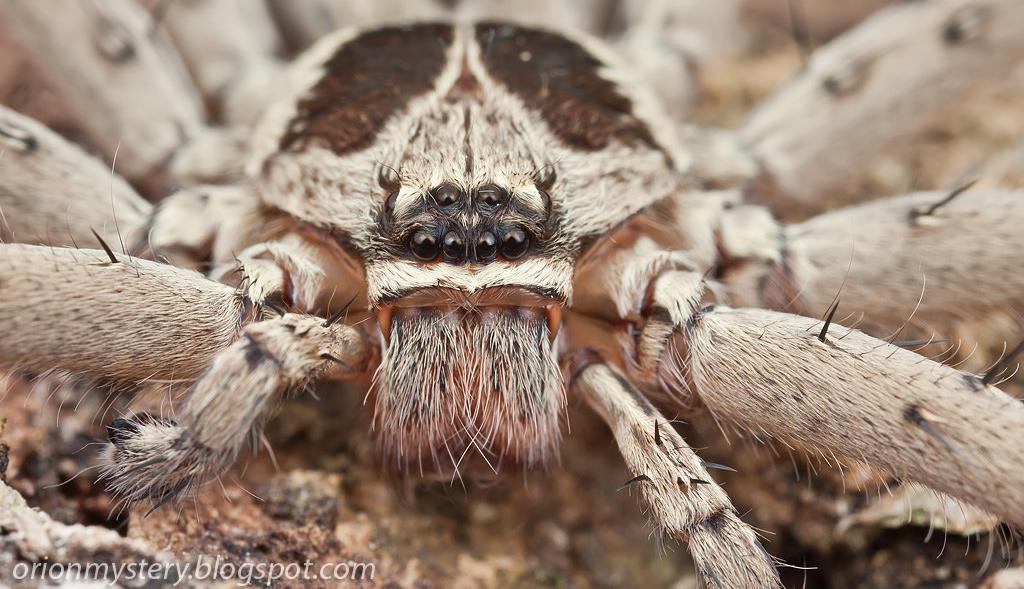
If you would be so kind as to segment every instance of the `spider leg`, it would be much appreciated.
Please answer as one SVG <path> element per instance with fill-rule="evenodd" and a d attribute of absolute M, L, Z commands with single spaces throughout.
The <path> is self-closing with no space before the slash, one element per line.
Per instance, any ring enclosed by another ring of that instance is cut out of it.
<path fill-rule="evenodd" d="M 282 305 L 286 308 L 306 313 L 332 314 L 356 293 L 367 292 L 362 269 L 358 262 L 323 240 L 325 235 L 311 228 L 297 225 L 294 219 L 268 211 L 245 187 L 201 185 L 179 191 L 160 203 L 149 223 L 148 243 L 153 255 L 169 260 L 178 266 L 209 269 L 208 275 L 211 279 L 243 289 L 250 300 L 259 305 Z M 357 305 L 363 309 L 368 304 L 364 297 Z"/>
<path fill-rule="evenodd" d="M 321 376 L 348 377 L 365 372 L 368 361 L 362 334 L 332 319 L 288 313 L 279 318 L 251 323 L 259 314 L 253 302 L 237 290 L 209 280 L 193 272 L 130 257 L 113 251 L 79 250 L 0 243 L 0 331 L 0 364 L 31 372 L 58 369 L 125 382 L 140 381 L 152 378 L 185 381 L 200 377 L 175 421 L 145 416 L 116 420 L 110 427 L 111 447 L 106 475 L 109 487 L 130 501 L 148 498 L 158 502 L 194 489 L 210 475 L 228 466 L 260 427 L 277 398 Z"/>
<path fill-rule="evenodd" d="M 739 306 L 764 307 L 812 316 L 822 315 L 838 296 L 842 298 L 842 316 L 855 315 L 863 330 L 886 339 L 945 339 L 969 352 L 975 342 L 991 344 L 993 340 L 1019 339 L 1019 328 L 1013 312 L 1024 307 L 1024 232 L 1024 190 L 967 189 L 955 191 L 918 193 L 834 211 L 798 224 L 783 226 L 745 207 L 726 212 L 718 232 L 718 243 L 729 259 L 720 271 L 720 279 L 728 288 L 730 302 Z M 983 352 L 974 359 L 976 369 L 992 362 Z M 1002 320 L 1005 329 L 996 328 Z"/>
<path fill-rule="evenodd" d="M 828 40 L 856 25 L 872 13 L 892 3 L 892 0 L 861 0 L 857 2 L 830 1 L 820 2 L 778 2 L 774 0 L 744 0 L 743 7 L 747 18 L 769 24 L 774 28 L 789 32 L 795 42 L 800 43 Z"/>
<path fill-rule="evenodd" d="M 910 137 L 932 125 L 984 87 L 1004 84 L 1011 78 L 1005 74 L 1024 59 L 1024 38 L 1019 33 L 1019 23 L 1024 22 L 1024 5 L 1016 0 L 946 0 L 937 2 L 897 3 L 880 11 L 813 54 L 804 71 L 759 105 L 740 132 L 742 141 L 750 145 L 765 169 L 754 192 L 756 198 L 770 203 L 776 209 L 805 214 L 863 197 L 858 183 L 864 176 L 863 165 L 873 162 L 880 151 L 895 151 Z"/>
<path fill-rule="evenodd" d="M 434 20 L 441 18 L 450 12 L 445 3 L 434 0 L 385 0 L 378 2 L 363 2 L 359 0 L 268 0 L 268 6 L 288 49 L 294 53 L 304 50 L 323 37 L 339 28 L 380 26 L 401 21 Z"/>
<path fill-rule="evenodd" d="M 981 165 L 977 173 L 978 182 L 976 186 L 983 188 L 1002 187 L 1015 187 L 1024 185 L 1024 141 L 1018 141 L 1015 145 L 1003 150 L 995 152 L 990 159 Z"/>
<path fill-rule="evenodd" d="M 146 240 L 136 243 L 136 250 L 165 260 L 179 267 L 208 270 L 210 263 L 219 264 L 231 259 L 251 244 L 266 238 L 272 220 L 261 207 L 258 199 L 244 186 L 203 185 L 182 189 L 167 197 L 158 204 L 148 222 Z"/>
<path fill-rule="evenodd" d="M 351 327 L 307 315 L 287 314 L 279 318 L 255 323 L 245 328 L 238 340 L 219 353 L 209 368 L 190 390 L 188 400 L 173 420 L 143 415 L 114 420 L 108 428 L 110 443 L 102 476 L 109 489 L 130 503 L 149 500 L 154 508 L 167 501 L 191 494 L 202 484 L 231 466 L 243 450 L 256 447 L 262 427 L 272 410 L 285 394 L 329 373 L 340 379 L 366 373 L 366 355 L 361 334 Z"/>
<path fill-rule="evenodd" d="M 204 99 L 218 119 L 231 123 L 251 124 L 262 114 L 268 98 L 273 95 L 272 83 L 281 65 L 274 56 L 280 44 L 277 31 L 266 6 L 261 2 L 241 2 L 237 0 L 220 0 L 192 3 L 170 2 L 163 0 L 146 0 L 142 3 L 150 12 L 154 21 L 153 25 L 166 27 Z"/>
<path fill-rule="evenodd" d="M 251 298 L 257 301 L 281 302 L 291 308 L 307 312 L 319 310 L 327 314 L 337 311 L 340 306 L 348 306 L 350 299 L 359 308 L 366 308 L 368 303 L 364 297 L 358 300 L 351 297 L 367 292 L 361 267 L 354 261 L 342 255 L 311 236 L 301 233 L 288 233 L 271 240 L 258 243 L 239 252 L 234 263 L 221 266 L 213 271 L 212 277 L 219 281 L 244 287 Z"/>
<path fill-rule="evenodd" d="M 338 26 L 324 0 L 267 0 L 267 6 L 288 50 L 293 54 L 297 53 L 306 49 L 319 39 L 335 30 Z"/>
<path fill-rule="evenodd" d="M 0 243 L 0 332 L 0 361 L 7 365 L 31 371 L 58 369 L 128 382 L 149 379 L 187 380 L 197 377 L 219 351 L 235 340 L 242 325 L 256 317 L 254 306 L 236 289 L 208 280 L 197 273 L 124 255 L 116 245 L 103 243 L 110 251 L 70 249 Z"/>
<path fill-rule="evenodd" d="M 715 2 L 705 2 L 701 0 L 624 0 L 616 3 L 616 14 L 594 21 L 604 23 L 619 21 L 623 22 L 623 31 L 611 40 L 617 49 L 629 62 L 630 71 L 652 89 L 670 116 L 677 121 L 684 121 L 694 106 L 701 88 L 700 72 L 704 65 L 741 48 L 745 40 L 746 28 L 741 21 L 742 2 L 738 0 L 719 0 Z"/>
<path fill-rule="evenodd" d="M 0 362 L 31 370 L 60 369 L 126 381 L 153 378 L 181 380 L 196 378 L 216 354 L 234 340 L 242 326 L 261 317 L 265 305 L 283 304 L 285 308 L 307 312 L 333 313 L 365 288 L 354 268 L 332 255 L 328 248 L 302 234 L 286 233 L 279 238 L 244 249 L 234 262 L 220 266 L 213 273 L 217 279 L 234 283 L 236 288 L 210 280 L 195 272 L 141 259 L 122 252 L 118 244 L 100 240 L 101 250 L 83 250 L 0 243 L 0 322 L 11 336 L 0 341 Z M 328 291 L 324 279 L 329 275 L 346 286 L 344 290 Z M 195 218 L 179 211 L 182 223 Z M 161 235 L 156 226 L 150 234 Z M 91 245 L 98 238 L 89 235 Z"/>
<path fill-rule="evenodd" d="M 108 244 L 133 243 L 139 238 L 153 207 L 138 195 L 123 179 L 104 165 L 38 122 L 0 105 L 0 237 L 2 241 L 28 242 L 60 246 L 80 245 L 97 246 L 92 231 L 97 232 Z"/>
<path fill-rule="evenodd" d="M 669 423 L 615 367 L 600 361 L 593 353 L 579 352 L 570 363 L 571 389 L 582 397 L 608 424 L 631 473 L 635 476 L 626 484 L 637 489 L 649 508 L 658 527 L 672 537 L 687 543 L 704 586 L 726 588 L 773 588 L 781 585 L 772 559 L 761 546 L 753 530 L 740 519 L 725 492 L 709 475 L 701 460 Z"/>
<path fill-rule="evenodd" d="M 980 506 L 1017 525 L 1024 524 L 1024 449 L 1013 441 L 1024 428 L 1024 404 L 980 379 L 858 331 L 815 319 L 758 309 L 735 309 L 722 306 L 702 306 L 704 284 L 698 274 L 671 270 L 661 275 L 651 287 L 645 325 L 635 344 L 637 371 L 646 381 L 700 399 L 714 415 L 754 431 L 867 462 Z"/>
<path fill-rule="evenodd" d="M 43 85 L 57 95 L 61 107 L 60 112 L 89 145 L 111 161 L 117 153 L 117 169 L 134 182 L 147 186 L 147 192 L 159 195 L 166 180 L 166 164 L 178 149 L 203 127 L 203 109 L 200 99 L 172 47 L 150 30 L 151 20 L 142 8 L 132 1 L 42 3 L 31 0 L 13 0 L 0 7 L 0 35 L 19 51 Z M 32 109 L 31 100 L 23 106 Z"/>

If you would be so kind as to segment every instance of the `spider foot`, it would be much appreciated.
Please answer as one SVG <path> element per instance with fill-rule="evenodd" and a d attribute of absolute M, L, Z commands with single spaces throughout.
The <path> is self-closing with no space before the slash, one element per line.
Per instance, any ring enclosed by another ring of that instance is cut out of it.
<path fill-rule="evenodd" d="M 131 417 L 115 419 L 107 428 L 109 445 L 104 453 L 105 464 L 99 479 L 106 481 L 106 488 L 122 499 L 126 506 L 148 501 L 151 505 L 150 512 L 167 502 L 192 494 L 219 469 L 228 465 L 232 459 L 200 443 L 184 428 L 173 421 L 148 414 L 140 414 Z"/>

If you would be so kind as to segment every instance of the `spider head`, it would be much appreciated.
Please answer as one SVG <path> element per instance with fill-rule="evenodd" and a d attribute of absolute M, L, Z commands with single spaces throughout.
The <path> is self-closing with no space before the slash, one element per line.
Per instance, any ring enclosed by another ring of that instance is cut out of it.
<path fill-rule="evenodd" d="M 553 349 L 562 310 L 571 304 L 574 269 L 590 246 L 635 213 L 678 188 L 677 161 L 657 136 L 669 125 L 651 126 L 639 112 L 650 109 L 606 61 L 604 49 L 551 32 L 498 23 L 460 24 L 430 23 L 357 32 L 343 31 L 320 42 L 294 65 L 288 87 L 291 96 L 269 111 L 254 136 L 251 172 L 266 203 L 326 232 L 362 266 L 370 308 L 378 315 L 384 352 L 376 389 L 376 421 L 384 452 L 402 463 L 422 463 L 424 458 L 455 465 L 472 449 L 491 464 L 538 464 L 553 453 L 564 396 Z"/>

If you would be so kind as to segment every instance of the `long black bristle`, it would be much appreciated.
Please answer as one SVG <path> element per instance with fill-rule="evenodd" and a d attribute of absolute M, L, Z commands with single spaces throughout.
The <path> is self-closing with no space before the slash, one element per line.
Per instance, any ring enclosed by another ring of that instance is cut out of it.
<path fill-rule="evenodd" d="M 322 325 L 324 327 L 328 327 L 340 320 L 345 314 L 356 299 L 358 295 L 353 295 L 353 297 L 340 309 L 325 320 Z"/>
<path fill-rule="evenodd" d="M 631 486 L 637 483 L 644 481 L 651 481 L 647 474 L 640 474 L 630 479 L 621 485 L 617 490 L 618 492 Z"/>
<path fill-rule="evenodd" d="M 111 263 L 118 263 L 119 261 L 111 249 L 108 245 L 100 236 L 95 230 L 90 228 L 90 230 L 94 236 L 98 241 L 105 252 L 109 258 Z"/>
<path fill-rule="evenodd" d="M 840 302 L 838 297 L 829 312 L 825 320 L 825 322 L 820 332 L 817 337 L 823 344 L 826 340 L 826 335 L 836 312 L 838 308 Z"/>
<path fill-rule="evenodd" d="M 945 197 L 941 200 L 931 205 L 923 211 L 920 211 L 914 214 L 915 217 L 928 216 L 932 215 L 942 207 L 948 204 L 975 185 L 981 178 L 976 178 L 954 189 Z"/>
<path fill-rule="evenodd" d="M 1017 356 L 1024 350 L 1024 339 L 994 366 L 982 377 L 981 381 L 983 385 L 989 385 L 994 378 L 1003 372 L 1014 359 Z"/>

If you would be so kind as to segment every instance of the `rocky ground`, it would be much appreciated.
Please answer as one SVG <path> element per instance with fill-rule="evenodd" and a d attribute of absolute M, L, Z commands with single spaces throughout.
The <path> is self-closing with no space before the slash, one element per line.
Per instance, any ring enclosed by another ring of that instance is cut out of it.
<path fill-rule="evenodd" d="M 94 393 L 82 399 L 69 389 L 32 388 L 19 383 L 6 395 L 2 406 L 6 421 L 7 484 L 0 493 L 0 585 L 35 586 L 15 578 L 17 562 L 195 562 L 199 557 L 230 563 L 373 563 L 375 579 L 350 582 L 353 586 L 416 587 L 696 587 L 685 548 L 654 538 L 635 497 L 617 489 L 628 475 L 607 432 L 583 407 L 572 409 L 561 462 L 546 474 L 491 482 L 418 483 L 381 474 L 367 429 L 368 413 L 357 391 L 322 391 L 321 400 L 303 399 L 288 404 L 269 430 L 278 466 L 264 451 L 208 488 L 198 499 L 147 514 L 142 511 L 119 512 L 112 499 L 91 481 L 89 467 L 97 463 L 93 443 L 103 438 L 102 398 Z M 987 534 L 966 538 L 956 531 L 986 531 L 995 523 L 984 515 L 947 508 L 950 522 L 928 517 L 931 493 L 892 496 L 875 492 L 880 477 L 864 468 L 838 469 L 732 438 L 731 446 L 707 419 L 696 418 L 681 429 L 707 459 L 727 463 L 739 471 L 716 473 L 748 520 L 763 531 L 767 548 L 794 568 L 782 568 L 787 587 L 976 587 L 1008 560 L 1003 536 Z M 334 586 L 331 582 L 281 581 L 275 587 Z M 910 508 L 919 526 L 901 526 Z M 927 532 L 929 522 L 952 530 Z M 212 585 L 188 579 L 187 585 Z"/>
<path fill-rule="evenodd" d="M 0 586 L 35 586 L 17 578 L 18 567 L 43 562 L 193 562 L 200 555 L 232 563 L 373 563 L 374 580 L 349 581 L 352 586 L 395 587 L 696 587 L 686 548 L 655 538 L 635 496 L 616 490 L 628 476 L 609 434 L 584 407 L 571 407 L 561 461 L 546 473 L 489 482 L 420 483 L 384 474 L 378 467 L 361 390 L 320 390 L 321 401 L 305 398 L 289 402 L 267 431 L 277 458 L 263 451 L 207 489 L 197 500 L 153 512 L 122 511 L 94 480 L 97 443 L 118 404 L 109 409 L 102 392 L 82 393 L 80 387 L 29 385 L 14 377 L 0 387 L 0 474 L 6 474 L 0 487 Z M 715 472 L 747 520 L 763 532 L 767 549 L 788 564 L 782 570 L 786 587 L 968 588 L 979 587 L 1024 587 L 1019 573 L 992 574 L 1010 564 L 1022 564 L 1020 551 L 1006 530 L 981 513 L 936 503 L 935 495 L 897 488 L 879 491 L 884 477 L 854 464 L 843 469 L 731 435 L 729 444 L 706 417 L 696 416 L 678 427 L 706 459 L 730 465 L 739 472 Z M 882 196 L 917 188 L 948 188 L 981 163 L 1001 166 L 1004 182 L 1020 183 L 1024 166 L 1011 149 L 1024 135 L 1024 119 L 1019 108 L 1024 91 L 1018 84 L 969 106 L 959 115 L 915 140 L 914 149 L 881 157 L 859 190 Z M 695 122 L 734 126 L 757 101 L 800 67 L 800 53 L 779 36 L 767 35 L 742 56 L 706 66 Z M 331 586 L 331 582 L 276 581 L 280 587 Z M 185 579 L 184 586 L 216 584 Z"/>

